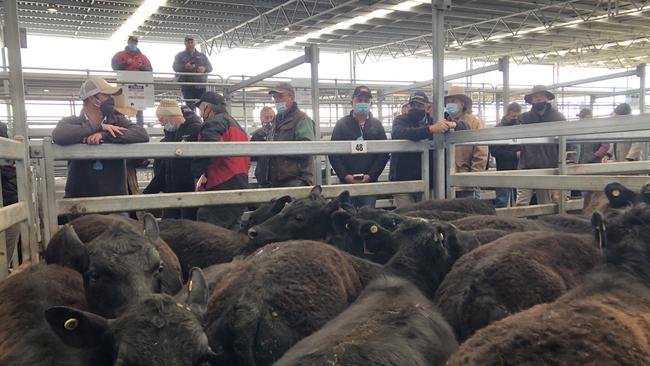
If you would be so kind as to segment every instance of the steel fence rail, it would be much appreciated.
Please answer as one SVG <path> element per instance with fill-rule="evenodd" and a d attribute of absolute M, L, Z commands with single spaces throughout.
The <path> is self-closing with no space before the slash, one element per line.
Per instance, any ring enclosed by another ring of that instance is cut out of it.
<path fill-rule="evenodd" d="M 0 137 L 0 158 L 4 159 L 13 160 L 20 160 L 24 159 L 24 154 L 25 152 L 24 148 L 23 143 L 17 141 L 2 137 Z"/>
<path fill-rule="evenodd" d="M 468 175 L 462 173 L 449 176 L 449 185 L 456 187 L 487 187 L 508 188 L 512 187 L 537 189 L 556 190 L 602 191 L 609 184 L 613 182 L 618 182 L 632 190 L 640 191 L 646 184 L 650 183 L 650 177 L 646 176 L 604 175 L 590 175 L 589 177 L 572 175 Z"/>

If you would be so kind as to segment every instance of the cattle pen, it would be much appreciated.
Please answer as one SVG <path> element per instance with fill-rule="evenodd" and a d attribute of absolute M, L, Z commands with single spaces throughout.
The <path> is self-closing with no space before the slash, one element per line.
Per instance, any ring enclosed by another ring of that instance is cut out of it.
<path fill-rule="evenodd" d="M 152 143 L 125 145 L 59 146 L 52 143 L 50 136 L 54 115 L 40 120 L 27 114 L 26 101 L 61 102 L 76 114 L 79 101 L 73 96 L 81 81 L 90 75 L 100 75 L 119 82 L 118 75 L 111 71 L 21 67 L 21 29 L 43 34 L 43 28 L 27 12 L 34 11 L 47 15 L 46 2 L 4 1 L 4 38 L 3 65 L 0 78 L 5 89 L 0 94 L 7 107 L 7 117 L 13 132 L 13 139 L 0 138 L 0 158 L 15 161 L 19 202 L 0 209 L 0 232 L 19 224 L 23 251 L 17 250 L 0 236 L 0 279 L 23 261 L 39 262 L 39 254 L 58 227 L 58 215 L 101 213 L 221 204 L 261 203 L 283 195 L 306 197 L 311 188 L 277 188 L 230 191 L 79 198 L 60 198 L 57 192 L 57 162 L 85 159 L 112 159 L 287 155 L 312 155 L 316 160 L 316 183 L 323 185 L 323 195 L 333 197 L 347 189 L 353 196 L 371 196 L 421 192 L 424 198 L 452 198 L 456 187 L 504 187 L 596 191 L 615 181 L 637 190 L 647 184 L 650 160 L 595 164 L 569 164 L 561 157 L 558 168 L 457 174 L 452 168 L 457 145 L 511 145 L 557 143 L 560 157 L 566 156 L 567 144 L 601 141 L 647 143 L 643 156 L 648 159 L 649 117 L 645 114 L 647 41 L 637 34 L 648 26 L 638 23 L 638 15 L 647 16 L 648 2 L 614 0 L 606 6 L 595 0 L 548 1 L 537 4 L 517 4 L 517 11 L 508 11 L 505 3 L 440 0 L 409 2 L 410 7 L 422 7 L 412 20 L 432 29 L 417 32 L 405 25 L 383 25 L 370 18 L 373 29 L 335 29 L 337 37 L 326 38 L 319 34 L 287 46 L 300 55 L 256 75 L 211 76 L 205 86 L 226 96 L 233 115 L 245 122 L 253 120 L 253 111 L 268 100 L 267 89 L 286 72 L 302 65 L 309 67 L 309 78 L 295 78 L 309 105 L 319 140 L 311 142 L 215 143 Z M 433 95 L 432 115 L 442 117 L 446 81 L 466 84 L 470 93 L 477 96 L 477 108 L 497 122 L 510 101 L 520 100 L 526 88 L 511 84 L 510 65 L 537 62 L 554 65 L 575 60 L 576 64 L 622 67 L 625 71 L 579 80 L 548 83 L 550 88 L 564 98 L 566 110 L 575 110 L 580 103 L 572 99 L 578 96 L 588 100 L 584 105 L 597 106 L 600 100 L 622 95 L 637 95 L 639 114 L 582 121 L 559 122 L 473 131 L 454 131 L 422 143 L 403 140 L 367 141 L 360 150 L 355 142 L 328 141 L 325 137 L 341 111 L 349 107 L 349 94 L 362 80 L 356 79 L 356 68 L 369 59 L 379 61 L 387 55 L 425 57 L 433 61 L 433 80 L 396 84 L 379 80 L 376 113 L 386 124 L 411 91 L 423 90 Z M 392 9 L 403 1 L 378 1 L 369 6 L 361 1 L 272 1 L 273 7 L 255 10 L 265 17 L 252 16 L 229 30 L 200 38 L 204 49 L 217 53 L 221 48 L 254 47 L 270 41 L 261 34 L 239 34 L 242 29 L 298 4 L 311 11 L 295 10 L 302 16 L 286 20 L 289 24 L 270 24 L 269 34 L 280 34 L 276 40 L 291 40 L 290 31 L 301 25 L 316 26 L 331 15 L 362 14 L 390 7 L 390 22 L 400 23 L 399 16 L 412 8 Z M 355 185 L 333 184 L 327 155 L 409 152 L 421 154 L 422 180 Z M 498 209 L 499 215 L 538 216 L 582 209 L 583 201 L 564 198 L 560 203 Z M 323 52 L 350 53 L 350 78 L 343 80 L 318 77 Z M 141 82 L 156 88 L 156 100 L 177 95 L 181 83 L 173 80 L 174 73 L 155 72 L 150 82 Z M 559 36 L 556 43 L 550 42 L 542 33 L 558 29 L 603 45 L 601 52 L 586 52 L 593 47 L 567 41 L 568 36 Z M 638 88 L 575 88 L 592 82 L 638 77 Z M 444 74 L 444 55 L 458 59 L 473 59 L 480 65 L 455 74 Z M 494 85 L 471 81 L 472 76 L 501 72 Z M 581 20 L 599 29 L 601 40 L 592 39 L 578 26 Z M 604 24 L 613 19 L 625 19 L 631 29 L 613 29 Z M 176 38 L 171 30 L 150 35 L 159 42 Z M 513 46 L 523 37 L 531 37 L 531 50 Z M 105 11 L 125 12 L 124 4 L 112 3 Z M 385 42 L 386 32 L 396 31 L 396 40 Z M 92 22 L 92 5 L 83 4 Z M 471 10 L 474 5 L 486 10 L 485 15 Z M 75 37 L 61 28 L 59 37 Z M 348 36 L 355 40 L 353 49 L 344 39 Z M 555 18 L 532 25 L 533 18 L 548 19 Z M 432 182 L 429 178 L 430 162 L 434 168 Z M 328 106 L 327 124 L 321 115 Z M 463 10 L 469 17 L 456 16 Z M 512 22 L 519 23 L 520 34 Z"/>

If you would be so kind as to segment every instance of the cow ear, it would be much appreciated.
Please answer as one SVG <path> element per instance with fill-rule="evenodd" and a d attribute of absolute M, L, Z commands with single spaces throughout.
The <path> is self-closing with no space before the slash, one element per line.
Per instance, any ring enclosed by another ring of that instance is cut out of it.
<path fill-rule="evenodd" d="M 209 290 L 207 282 L 201 269 L 195 267 L 190 270 L 189 280 L 186 287 L 187 289 L 187 297 L 185 301 L 186 303 L 197 316 L 201 316 L 205 313 L 207 306 L 209 294 Z"/>
<path fill-rule="evenodd" d="M 55 264 L 71 268 L 83 274 L 88 270 L 89 264 L 89 255 L 86 246 L 79 238 L 74 229 L 71 225 L 65 225 L 61 230 L 60 241 L 51 240 L 45 252 L 45 259 L 48 264 Z"/>
<path fill-rule="evenodd" d="M 607 240 L 606 231 L 607 229 L 606 224 L 606 220 L 600 212 L 595 212 L 592 216 L 591 221 L 594 232 L 595 239 L 600 249 L 607 247 Z"/>
<path fill-rule="evenodd" d="M 309 197 L 310 199 L 315 200 L 321 198 L 322 198 L 322 187 L 319 185 L 315 185 L 310 192 Z"/>
<path fill-rule="evenodd" d="M 459 258 L 464 254 L 463 248 L 461 244 L 458 240 L 458 230 L 456 226 L 452 224 L 448 223 L 444 223 L 438 226 L 438 231 L 436 239 L 447 249 L 453 258 Z"/>
<path fill-rule="evenodd" d="M 610 207 L 615 208 L 620 208 L 632 204 L 637 196 L 636 193 L 628 189 L 620 183 L 614 182 L 616 183 L 611 183 L 606 186 L 604 191 L 610 203 Z"/>
<path fill-rule="evenodd" d="M 291 196 L 286 195 L 281 197 L 280 197 L 276 200 L 275 201 L 271 210 L 275 214 L 279 213 L 283 208 L 293 200 Z"/>
<path fill-rule="evenodd" d="M 69 307 L 58 306 L 49 308 L 45 312 L 45 317 L 51 328 L 63 342 L 67 345 L 78 348 L 93 348 L 101 345 L 105 338 L 109 333 L 110 328 L 109 321 L 100 316 Z"/>
<path fill-rule="evenodd" d="M 353 218 L 349 212 L 345 211 L 336 211 L 331 214 L 331 218 L 334 225 L 335 231 L 340 234 L 347 232 L 350 227 L 350 223 Z"/>
<path fill-rule="evenodd" d="M 144 228 L 144 235 L 153 243 L 159 240 L 160 233 L 159 229 L 158 224 L 154 216 L 149 213 L 146 213 L 143 218 Z"/>

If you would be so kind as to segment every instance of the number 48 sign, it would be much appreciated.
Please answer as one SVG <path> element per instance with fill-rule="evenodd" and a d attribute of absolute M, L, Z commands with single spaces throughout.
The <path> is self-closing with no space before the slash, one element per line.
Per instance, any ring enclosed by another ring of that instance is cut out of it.
<path fill-rule="evenodd" d="M 351 153 L 354 154 L 362 154 L 367 153 L 367 142 L 365 141 L 353 141 L 351 144 Z"/>

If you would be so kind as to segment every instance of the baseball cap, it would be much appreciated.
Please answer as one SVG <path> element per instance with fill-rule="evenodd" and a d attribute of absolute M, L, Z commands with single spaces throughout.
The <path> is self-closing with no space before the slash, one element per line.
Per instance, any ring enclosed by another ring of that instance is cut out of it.
<path fill-rule="evenodd" d="M 593 115 L 592 110 L 591 108 L 582 108 L 578 114 L 575 116 L 583 118 L 581 117 L 591 116 Z"/>
<path fill-rule="evenodd" d="M 190 35 L 186 35 L 184 38 L 184 41 L 193 40 L 195 39 L 194 36 Z"/>
<path fill-rule="evenodd" d="M 370 98 L 372 98 L 372 94 L 370 89 L 368 87 L 364 86 L 359 86 L 355 88 L 353 93 L 352 96 L 353 98 L 358 97 L 363 95 L 367 95 Z"/>
<path fill-rule="evenodd" d="M 117 86 L 113 84 L 110 84 L 100 77 L 89 77 L 81 86 L 79 93 L 80 99 L 84 100 L 91 96 L 93 96 L 97 94 L 118 95 L 122 93 L 122 88 Z"/>
<path fill-rule="evenodd" d="M 225 104 L 225 98 L 221 95 L 217 93 L 213 92 L 206 92 L 201 96 L 199 101 L 194 104 L 198 106 L 203 102 L 205 102 L 216 105 Z"/>
<path fill-rule="evenodd" d="M 294 89 L 290 83 L 284 82 L 282 82 L 275 85 L 275 86 L 270 89 L 268 94 L 287 94 L 295 97 L 295 93 Z"/>
<path fill-rule="evenodd" d="M 423 92 L 418 91 L 418 92 L 413 93 L 409 99 L 409 104 L 412 103 L 425 104 L 429 103 L 429 100 L 425 93 Z"/>

